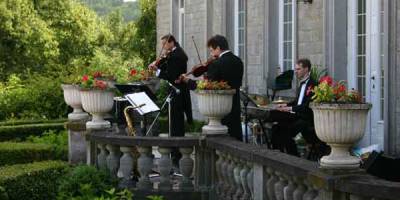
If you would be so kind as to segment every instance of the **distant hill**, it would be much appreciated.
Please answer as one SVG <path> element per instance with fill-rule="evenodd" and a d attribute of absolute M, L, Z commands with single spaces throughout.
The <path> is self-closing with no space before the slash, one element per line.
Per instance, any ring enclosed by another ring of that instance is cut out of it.
<path fill-rule="evenodd" d="M 137 1 L 133 1 L 115 0 L 80 0 L 81 2 L 85 4 L 96 12 L 99 16 L 103 16 L 108 14 L 113 11 L 120 9 L 125 22 L 130 22 L 128 21 L 136 20 L 140 15 L 140 11 L 139 6 Z"/>

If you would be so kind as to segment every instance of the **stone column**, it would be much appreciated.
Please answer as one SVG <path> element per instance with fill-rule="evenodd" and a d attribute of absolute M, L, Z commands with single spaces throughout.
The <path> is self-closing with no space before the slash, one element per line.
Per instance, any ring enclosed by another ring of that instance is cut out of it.
<path fill-rule="evenodd" d="M 182 157 L 180 161 L 179 160 L 180 170 L 183 176 L 181 183 L 179 184 L 179 188 L 182 190 L 192 190 L 194 187 L 192 182 L 190 179 L 191 175 L 192 177 L 194 163 L 193 159 L 189 156 L 192 154 L 193 150 L 193 148 L 189 147 L 185 148 L 180 148 L 180 152 L 182 153 Z"/>
<path fill-rule="evenodd" d="M 106 147 L 106 148 L 109 152 L 109 154 L 107 157 L 107 167 L 109 170 L 112 176 L 117 177 L 117 173 L 119 168 L 120 155 L 119 146 L 107 144 Z"/>
<path fill-rule="evenodd" d="M 158 150 L 161 155 L 161 157 L 158 163 L 158 168 L 160 172 L 160 180 L 159 189 L 162 190 L 168 191 L 172 189 L 172 185 L 170 182 L 170 177 L 169 175 L 172 168 L 172 162 L 170 156 L 169 156 L 172 150 L 171 148 L 159 147 Z"/>
<path fill-rule="evenodd" d="M 121 188 L 130 188 L 134 187 L 134 183 L 132 179 L 132 175 L 135 161 L 132 155 L 133 150 L 134 152 L 134 147 L 120 147 L 120 150 L 123 154 L 120 159 L 120 167 L 118 173 L 122 178 L 120 185 Z"/>
<path fill-rule="evenodd" d="M 85 163 L 87 155 L 86 156 L 87 149 L 85 137 L 86 131 L 86 120 L 81 120 L 83 121 L 70 121 L 66 123 L 65 124 L 68 134 L 68 160 L 70 164 L 76 164 Z"/>
<path fill-rule="evenodd" d="M 152 183 L 151 183 L 148 175 L 149 175 L 152 169 L 153 163 L 153 161 L 150 155 L 152 147 L 138 147 L 138 150 L 140 154 L 140 156 L 138 160 L 138 169 L 140 176 L 139 180 L 138 185 L 137 184 L 138 189 L 152 189 Z"/>
<path fill-rule="evenodd" d="M 107 159 L 108 153 L 106 149 L 106 145 L 104 144 L 98 144 L 98 148 L 100 149 L 100 153 L 97 156 L 97 161 L 96 163 L 98 168 L 101 169 L 106 169 L 107 167 Z"/>

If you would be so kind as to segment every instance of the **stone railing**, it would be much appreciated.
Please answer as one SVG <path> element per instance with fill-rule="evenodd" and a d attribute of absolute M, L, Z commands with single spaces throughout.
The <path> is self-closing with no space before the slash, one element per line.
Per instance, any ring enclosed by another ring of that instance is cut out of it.
<path fill-rule="evenodd" d="M 400 199 L 400 183 L 386 181 L 367 175 L 362 170 L 352 171 L 324 170 L 319 168 L 317 163 L 271 150 L 258 147 L 239 142 L 227 137 L 215 139 L 211 138 L 206 138 L 206 145 L 208 150 L 213 149 L 216 159 L 213 161 L 215 170 L 215 177 L 210 185 L 215 194 L 214 199 L 226 199 L 283 200 L 360 200 Z"/>
<path fill-rule="evenodd" d="M 138 191 L 145 191 L 149 194 L 160 194 L 168 199 L 222 199 L 267 200 L 378 200 L 390 199 L 395 200 L 400 199 L 400 183 L 386 181 L 371 176 L 360 170 L 352 171 L 328 170 L 320 169 L 318 163 L 306 160 L 262 147 L 243 143 L 226 136 L 178 137 L 167 138 L 159 137 L 135 137 L 118 135 L 104 131 L 88 131 L 84 133 L 87 145 L 86 154 L 87 164 L 107 169 L 115 176 L 121 178 L 120 186 L 136 189 L 135 196 L 139 195 Z M 181 179 L 170 175 L 172 162 L 169 155 L 173 148 L 179 148 L 183 156 L 180 163 Z M 154 159 L 151 154 L 154 149 L 161 155 L 156 166 L 152 166 Z M 149 175 L 153 169 L 160 173 L 155 182 Z M 137 183 L 131 179 L 133 175 L 139 176 Z M 70 124 L 67 128 L 78 128 Z M 169 193 L 174 193 L 171 198 L 167 197 Z M 176 198 L 178 194 L 182 198 Z"/>
<path fill-rule="evenodd" d="M 95 165 L 100 168 L 108 169 L 112 175 L 121 179 L 120 186 L 124 187 L 135 188 L 142 190 L 158 190 L 165 191 L 176 190 L 183 191 L 185 190 L 194 191 L 194 186 L 191 179 L 194 167 L 194 162 L 192 154 L 200 141 L 198 137 L 171 137 L 167 138 L 155 137 L 148 137 L 115 135 L 111 132 L 103 131 L 91 131 L 86 135 L 87 147 L 87 164 L 91 165 Z M 173 189 L 173 185 L 170 174 L 172 169 L 172 162 L 170 155 L 174 148 L 178 148 L 182 155 L 179 166 L 182 177 L 177 185 Z M 159 173 L 159 184 L 154 186 L 149 176 L 153 169 Z M 158 161 L 158 165 L 154 169 L 154 157 L 152 154 L 153 146 L 161 156 Z M 137 170 L 139 178 L 136 184 L 131 178 Z"/>

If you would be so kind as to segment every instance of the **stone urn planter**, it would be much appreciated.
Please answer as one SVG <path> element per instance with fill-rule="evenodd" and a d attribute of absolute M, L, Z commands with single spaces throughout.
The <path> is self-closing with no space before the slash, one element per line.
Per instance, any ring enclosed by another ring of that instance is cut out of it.
<path fill-rule="evenodd" d="M 235 90 L 198 90 L 196 92 L 198 99 L 199 112 L 205 116 L 209 119 L 209 123 L 202 127 L 202 132 L 209 135 L 216 134 L 225 134 L 229 132 L 227 126 L 221 124 L 221 119 L 229 113 L 231 112 L 232 106 L 232 98 L 235 93 Z"/>
<path fill-rule="evenodd" d="M 314 113 L 314 120 L 316 133 L 319 139 L 325 142 L 331 147 L 331 151 L 330 155 L 322 157 L 320 161 L 321 168 L 346 169 L 355 169 L 359 167 L 360 163 L 360 159 L 354 156 L 351 156 L 349 152 L 350 148 L 361 139 L 364 135 L 368 113 L 372 105 L 370 104 L 319 104 L 315 103 L 310 105 L 310 106 Z"/>
<path fill-rule="evenodd" d="M 89 116 L 86 112 L 83 112 L 82 107 L 82 105 L 80 93 L 80 89 L 78 85 L 66 84 L 62 84 L 61 86 L 63 90 L 64 95 L 64 99 L 67 105 L 68 105 L 73 108 L 73 112 L 68 114 L 68 120 L 71 121 L 78 121 L 87 120 Z"/>
<path fill-rule="evenodd" d="M 104 120 L 104 116 L 112 109 L 113 105 L 114 92 L 111 90 L 103 90 L 95 89 L 91 90 L 83 89 L 80 92 L 81 96 L 83 109 L 88 112 L 92 115 L 92 120 L 86 123 L 86 129 L 103 129 L 111 127 L 111 122 Z"/>

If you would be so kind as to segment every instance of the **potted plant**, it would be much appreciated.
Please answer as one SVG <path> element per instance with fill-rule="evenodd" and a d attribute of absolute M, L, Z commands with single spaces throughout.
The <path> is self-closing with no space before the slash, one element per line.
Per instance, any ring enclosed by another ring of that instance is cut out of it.
<path fill-rule="evenodd" d="M 354 156 L 350 155 L 349 151 L 351 147 L 361 139 L 364 135 L 368 113 L 372 105 L 368 103 L 362 103 L 362 99 L 360 94 L 354 90 L 348 91 L 343 81 L 334 82 L 332 78 L 328 76 L 324 76 L 319 80 L 319 85 L 313 88 L 307 88 L 314 93 L 313 102 L 310 106 L 314 113 L 314 120 L 316 133 L 319 139 L 327 143 L 331 148 L 331 153 L 327 156 L 322 157 L 320 161 L 321 167 L 325 168 L 348 169 L 358 168 L 360 163 L 360 159 Z"/>
<path fill-rule="evenodd" d="M 205 116 L 209 119 L 209 123 L 202 127 L 202 132 L 206 134 L 225 134 L 228 132 L 228 128 L 220 122 L 222 118 L 226 115 L 231 112 L 232 106 L 232 98 L 235 93 L 235 90 L 230 88 L 226 81 L 211 81 L 206 79 L 198 81 L 196 92 L 198 99 L 199 112 Z"/>
<path fill-rule="evenodd" d="M 80 87 L 81 87 L 80 95 L 81 95 L 83 109 L 88 112 L 92 115 L 92 120 L 86 123 L 86 129 L 102 129 L 112 127 L 109 121 L 104 120 L 104 115 L 112 109 L 113 105 L 114 91 L 108 82 L 100 79 L 99 78 L 101 74 L 100 72 L 93 75 L 83 75 L 82 79 Z"/>
<path fill-rule="evenodd" d="M 63 90 L 64 98 L 66 104 L 73 108 L 73 112 L 68 114 L 68 120 L 71 121 L 78 121 L 87 120 L 89 116 L 87 113 L 82 110 L 82 105 L 80 93 L 79 80 L 80 78 L 75 73 L 71 73 L 71 74 L 66 75 L 63 81 L 64 82 L 61 86 Z"/>

